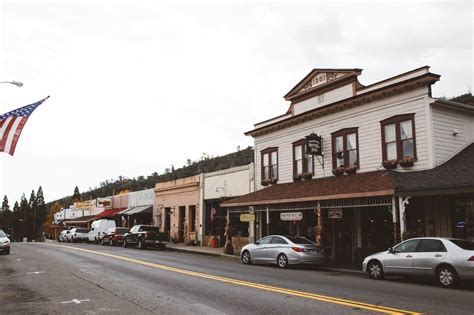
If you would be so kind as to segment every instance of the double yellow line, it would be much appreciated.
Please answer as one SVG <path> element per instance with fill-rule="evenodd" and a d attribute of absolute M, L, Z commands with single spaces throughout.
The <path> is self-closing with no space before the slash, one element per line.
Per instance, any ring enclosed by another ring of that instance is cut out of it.
<path fill-rule="evenodd" d="M 398 315 L 407 314 L 413 315 L 420 313 L 370 304 L 366 303 L 343 299 L 322 295 L 272 286 L 224 277 L 172 267 L 164 265 L 122 256 L 69 246 L 59 245 L 47 243 L 36 243 L 50 246 L 66 248 L 67 249 L 85 252 L 108 257 L 137 264 L 154 268 L 173 272 L 205 279 L 258 289 L 260 290 L 315 300 L 340 305 L 348 307 L 377 312 L 387 314 Z"/>

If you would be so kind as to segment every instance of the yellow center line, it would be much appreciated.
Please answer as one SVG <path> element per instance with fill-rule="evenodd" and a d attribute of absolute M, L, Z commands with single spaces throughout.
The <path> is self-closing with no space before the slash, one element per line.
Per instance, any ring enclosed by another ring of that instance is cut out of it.
<path fill-rule="evenodd" d="M 388 314 L 402 314 L 419 315 L 420 313 L 372 304 L 345 299 L 311 293 L 272 286 L 251 282 L 230 278 L 219 276 L 177 268 L 132 258 L 96 251 L 75 247 L 44 243 L 35 243 L 38 244 L 59 247 L 108 257 L 137 264 L 154 268 L 192 276 L 210 280 L 258 289 L 292 296 L 321 301 L 334 304 Z"/>

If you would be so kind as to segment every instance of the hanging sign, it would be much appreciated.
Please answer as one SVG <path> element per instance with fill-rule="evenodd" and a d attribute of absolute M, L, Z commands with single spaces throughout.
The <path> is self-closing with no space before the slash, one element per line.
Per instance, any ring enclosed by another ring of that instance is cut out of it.
<path fill-rule="evenodd" d="M 307 153 L 311 155 L 317 155 L 321 156 L 322 154 L 322 147 L 323 141 L 322 137 L 314 133 L 312 133 L 308 136 L 306 136 L 307 142 L 307 147 L 308 151 Z"/>
<path fill-rule="evenodd" d="M 329 219 L 342 219 L 343 212 L 342 209 L 329 209 L 328 211 L 328 215 Z"/>
<path fill-rule="evenodd" d="M 243 222 L 248 222 L 255 221 L 255 214 L 251 213 L 244 213 L 240 214 L 240 221 Z"/>
<path fill-rule="evenodd" d="M 280 219 L 283 221 L 299 221 L 303 219 L 303 215 L 302 212 L 282 212 L 284 213 L 280 213 Z"/>

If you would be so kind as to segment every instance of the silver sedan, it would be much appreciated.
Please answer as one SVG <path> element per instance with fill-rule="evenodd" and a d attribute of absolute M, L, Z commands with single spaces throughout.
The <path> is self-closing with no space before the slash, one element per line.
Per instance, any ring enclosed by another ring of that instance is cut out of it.
<path fill-rule="evenodd" d="M 409 276 L 423 276 L 434 277 L 439 284 L 444 287 L 454 287 L 459 280 L 474 280 L 474 243 L 467 240 L 458 239 L 425 237 L 423 238 L 416 238 L 407 240 L 386 251 L 371 255 L 365 258 L 363 262 L 363 271 L 367 272 L 373 279 L 383 279 L 385 274 L 393 274 Z"/>
<path fill-rule="evenodd" d="M 326 261 L 326 257 L 321 247 L 310 241 L 301 237 L 297 237 L 274 235 L 270 235 L 259 240 L 252 244 L 249 244 L 243 247 L 241 251 L 241 259 L 244 264 L 249 264 L 253 262 L 258 263 L 265 263 L 276 264 L 281 268 L 286 268 L 290 264 L 300 264 L 304 263 L 317 264 L 322 264 Z"/>

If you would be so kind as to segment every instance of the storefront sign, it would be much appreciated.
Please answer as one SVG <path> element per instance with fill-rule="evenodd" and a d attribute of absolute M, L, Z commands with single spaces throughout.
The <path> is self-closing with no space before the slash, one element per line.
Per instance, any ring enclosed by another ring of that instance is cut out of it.
<path fill-rule="evenodd" d="M 251 213 L 242 213 L 240 216 L 240 221 L 243 222 L 248 222 L 255 221 L 255 214 Z"/>
<path fill-rule="evenodd" d="M 74 202 L 74 206 L 76 209 L 80 209 L 89 210 L 90 208 L 90 202 L 88 201 L 86 202 Z"/>
<path fill-rule="evenodd" d="M 299 221 L 303 219 L 303 216 L 302 212 L 283 212 L 285 213 L 280 213 L 280 219 L 283 221 Z"/>
<path fill-rule="evenodd" d="M 328 215 L 329 219 L 342 219 L 343 212 L 342 209 L 329 209 L 328 211 Z"/>
<path fill-rule="evenodd" d="M 98 198 L 97 201 L 97 205 L 100 206 L 107 208 L 107 207 L 111 207 L 112 203 L 112 200 L 109 198 Z"/>
<path fill-rule="evenodd" d="M 322 155 L 322 147 L 323 141 L 322 137 L 314 133 L 312 133 L 308 136 L 306 136 L 307 142 L 308 154 L 313 155 Z"/>

